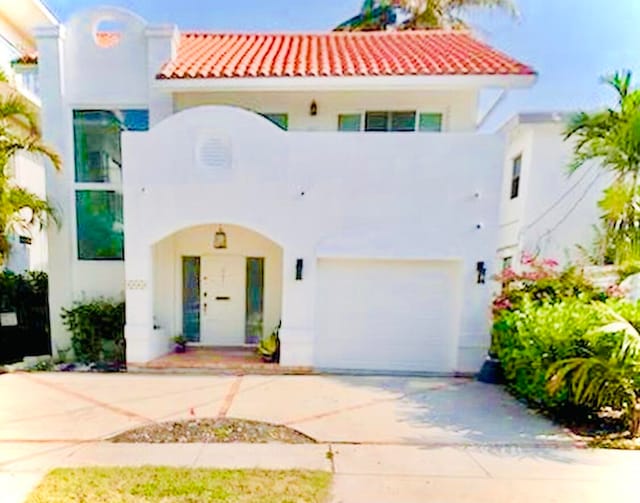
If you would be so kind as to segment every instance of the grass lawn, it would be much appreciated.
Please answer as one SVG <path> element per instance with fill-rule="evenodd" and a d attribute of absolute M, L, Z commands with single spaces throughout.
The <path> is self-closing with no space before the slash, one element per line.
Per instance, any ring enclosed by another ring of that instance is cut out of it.
<path fill-rule="evenodd" d="M 85 503 L 104 502 L 153 502 L 172 503 L 176 502 L 273 503 L 324 503 L 328 500 L 330 492 L 331 474 L 326 472 L 293 470 L 284 471 L 196 469 L 163 467 L 88 467 L 55 469 L 49 473 L 27 499 L 27 503 L 81 502 Z"/>

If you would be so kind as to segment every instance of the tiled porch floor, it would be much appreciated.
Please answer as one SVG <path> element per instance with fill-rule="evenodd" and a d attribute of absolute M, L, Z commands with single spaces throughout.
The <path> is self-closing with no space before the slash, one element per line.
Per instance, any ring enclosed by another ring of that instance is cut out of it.
<path fill-rule="evenodd" d="M 307 367 L 284 367 L 278 364 L 265 363 L 253 348 L 241 347 L 214 347 L 188 346 L 185 353 L 171 353 L 145 363 L 128 363 L 128 370 L 133 372 L 156 371 L 176 372 L 185 371 L 201 371 L 209 373 L 273 374 L 306 374 L 311 373 L 311 369 Z"/>

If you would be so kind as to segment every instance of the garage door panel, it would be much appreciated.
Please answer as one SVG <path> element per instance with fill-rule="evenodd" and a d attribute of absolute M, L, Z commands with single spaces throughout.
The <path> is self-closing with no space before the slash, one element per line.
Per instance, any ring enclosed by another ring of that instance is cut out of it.
<path fill-rule="evenodd" d="M 453 371 L 455 363 L 455 322 L 458 307 L 459 269 L 457 262 L 433 261 L 392 261 L 324 259 L 319 261 L 318 273 L 319 289 L 318 293 L 317 328 L 315 353 L 317 366 L 328 368 L 428 371 Z"/>

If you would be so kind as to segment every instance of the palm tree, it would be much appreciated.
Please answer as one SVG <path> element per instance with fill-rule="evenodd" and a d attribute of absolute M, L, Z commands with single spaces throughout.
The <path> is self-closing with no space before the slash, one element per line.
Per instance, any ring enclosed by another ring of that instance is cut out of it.
<path fill-rule="evenodd" d="M 548 389 L 554 395 L 566 385 L 575 404 L 591 407 L 597 410 L 607 407 L 622 411 L 632 437 L 640 436 L 640 336 L 634 326 L 607 305 L 600 305 L 612 322 L 592 333 L 591 354 L 587 356 L 570 358 L 555 363 L 548 371 Z"/>
<path fill-rule="evenodd" d="M 10 252 L 10 234 L 21 231 L 29 233 L 33 227 L 42 228 L 52 221 L 57 222 L 56 213 L 50 203 L 32 192 L 15 184 L 11 177 L 10 168 L 10 161 L 18 152 L 26 152 L 47 158 L 56 170 L 61 169 L 61 158 L 54 150 L 43 142 L 39 126 L 37 110 L 31 103 L 12 89 L 0 97 L 0 267 L 6 262 Z M 0 82 L 8 85 L 8 79 L 4 73 L 0 73 Z"/>
<path fill-rule="evenodd" d="M 618 223 L 613 228 L 622 242 L 631 242 L 637 240 L 640 229 L 637 215 L 638 197 L 638 184 L 640 172 L 640 90 L 631 88 L 632 73 L 628 72 L 618 73 L 602 80 L 615 90 L 617 97 L 617 103 L 615 107 L 593 113 L 581 112 L 572 117 L 565 131 L 565 140 L 575 139 L 573 159 L 569 167 L 572 173 L 591 161 L 597 161 L 601 167 L 614 175 L 615 181 L 609 194 L 605 194 L 605 198 L 601 207 L 605 212 L 604 217 L 614 215 Z M 622 208 L 626 214 L 623 218 L 620 212 Z M 627 199 L 620 202 L 621 197 Z"/>
<path fill-rule="evenodd" d="M 599 259 L 608 258 L 611 263 L 621 264 L 627 262 L 637 260 L 640 256 L 640 214 L 638 210 L 640 205 L 640 187 L 632 187 L 630 183 L 622 180 L 616 180 L 611 186 L 604 190 L 603 196 L 598 202 L 598 206 L 601 211 L 600 221 L 602 228 L 599 233 L 600 239 L 600 255 Z M 629 220 L 630 214 L 634 216 L 635 220 Z M 630 211 L 629 205 L 633 205 L 633 211 Z"/>
<path fill-rule="evenodd" d="M 518 14 L 514 0 L 365 0 L 359 14 L 339 25 L 335 30 L 355 31 L 384 30 L 390 27 L 406 30 L 448 28 L 461 29 L 469 28 L 463 18 L 464 12 L 474 8 L 489 9 L 497 9 L 508 13 L 515 18 Z"/>

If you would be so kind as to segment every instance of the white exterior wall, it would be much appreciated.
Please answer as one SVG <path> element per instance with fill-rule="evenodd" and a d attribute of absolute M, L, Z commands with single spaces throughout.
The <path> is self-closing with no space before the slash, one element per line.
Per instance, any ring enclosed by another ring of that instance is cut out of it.
<path fill-rule="evenodd" d="M 149 80 L 161 62 L 170 59 L 174 32 L 170 29 L 153 29 L 137 16 L 117 8 L 101 8 L 78 13 L 66 25 L 37 30 L 40 84 L 43 107 L 43 131 L 45 138 L 61 155 L 64 167 L 61 173 L 47 172 L 47 192 L 60 211 L 62 224 L 60 228 L 49 228 L 50 305 L 53 346 L 66 347 L 69 343 L 69 335 L 61 324 L 59 313 L 76 301 L 98 297 L 124 298 L 124 263 L 120 261 L 82 261 L 77 259 L 75 190 L 85 188 L 97 188 L 105 190 L 121 190 L 120 186 L 113 184 L 75 184 L 73 117 L 73 109 L 102 109 L 149 108 L 151 116 L 163 107 L 170 109 L 169 105 L 150 90 Z M 123 28 L 120 42 L 112 47 L 99 47 L 94 35 L 101 20 L 112 20 L 120 23 Z"/>
<path fill-rule="evenodd" d="M 555 259 L 564 265 L 582 258 L 577 245 L 590 247 L 594 237 L 593 226 L 597 224 L 599 216 L 597 202 L 602 196 L 602 192 L 612 181 L 595 163 L 588 163 L 575 173 L 569 174 L 568 167 L 572 157 L 572 142 L 563 140 L 564 123 L 554 122 L 543 123 L 519 124 L 509 132 L 503 174 L 500 244 L 498 254 L 500 258 L 510 256 L 517 262 L 522 252 L 526 252 Z M 520 190 L 517 198 L 510 200 L 512 167 L 513 159 L 522 154 Z"/>
<path fill-rule="evenodd" d="M 203 224 L 235 224 L 256 231 L 283 247 L 282 363 L 287 364 L 313 364 L 313 341 L 315 326 L 316 262 L 319 256 L 405 260 L 462 260 L 463 303 L 457 336 L 458 370 L 477 370 L 488 345 L 488 308 L 491 286 L 476 284 L 476 261 L 490 261 L 494 253 L 498 227 L 498 193 L 502 148 L 501 138 L 491 135 L 407 133 L 287 133 L 252 113 L 235 108 L 200 107 L 173 116 L 145 133 L 124 133 L 123 155 L 127 168 L 124 173 L 127 297 L 127 331 L 129 359 L 137 362 L 155 356 L 153 328 L 155 279 L 151 265 L 154 244 L 179 230 Z M 201 145 L 222 147 L 219 159 L 228 159 L 228 164 L 218 169 L 201 163 Z M 296 258 L 304 259 L 304 279 L 296 282 L 294 275 Z"/>
<path fill-rule="evenodd" d="M 289 131 L 336 131 L 338 127 L 338 115 L 360 113 L 364 122 L 365 111 L 416 111 L 420 113 L 441 113 L 443 117 L 443 131 L 467 132 L 475 130 L 477 118 L 477 90 L 436 91 L 426 89 L 422 91 L 347 91 L 343 92 L 327 91 L 303 92 L 299 91 L 279 92 L 252 92 L 180 93 L 174 96 L 174 110 L 179 111 L 201 105 L 231 105 L 262 113 L 288 113 Z M 311 116 L 309 112 L 311 102 L 316 101 L 318 109 L 317 116 Z"/>
<path fill-rule="evenodd" d="M 352 91 L 323 90 L 321 78 L 316 91 L 215 92 L 212 88 L 174 95 L 153 79 L 161 64 L 176 55 L 176 32 L 170 27 L 150 27 L 139 18 L 119 9 L 101 8 L 77 14 L 64 27 L 42 30 L 37 34 L 45 137 L 61 153 L 65 167 L 61 174 L 48 173 L 47 190 L 62 212 L 62 228 L 49 230 L 51 285 L 50 302 L 54 346 L 64 347 L 68 340 L 57 313 L 74 301 L 98 296 L 119 297 L 126 291 L 128 352 L 132 361 L 143 361 L 162 353 L 181 322 L 174 300 L 159 293 L 176 285 L 177 259 L 190 240 L 187 231 L 184 244 L 174 234 L 199 225 L 224 224 L 257 232 L 282 247 L 282 361 L 286 364 L 313 364 L 313 340 L 315 328 L 316 260 L 322 257 L 432 261 L 453 260 L 461 263 L 460 310 L 456 334 L 457 370 L 478 370 L 488 344 L 490 285 L 476 285 L 476 261 L 492 262 L 498 238 L 498 209 L 503 143 L 498 136 L 470 134 L 476 122 L 478 86 L 465 82 L 464 88 L 447 91 L 440 86 L 419 91 L 403 89 Z M 90 184 L 93 188 L 124 190 L 126 262 L 77 261 L 75 190 L 88 187 L 74 182 L 72 110 L 95 109 L 149 108 L 151 132 L 123 135 L 123 186 Z M 363 113 L 368 110 L 411 110 L 444 113 L 444 133 L 336 133 L 338 113 Z M 196 152 L 208 138 L 228 146 L 231 158 L 229 169 L 211 170 L 201 165 Z M 98 21 L 113 18 L 125 27 L 118 45 L 100 48 L 93 37 Z M 198 106 L 223 104 L 289 115 L 290 132 L 285 133 L 262 118 L 240 109 Z M 304 281 L 294 280 L 295 259 L 304 258 Z M 318 104 L 318 116 L 308 115 L 312 99 Z M 161 263 L 170 267 L 158 275 Z"/>

